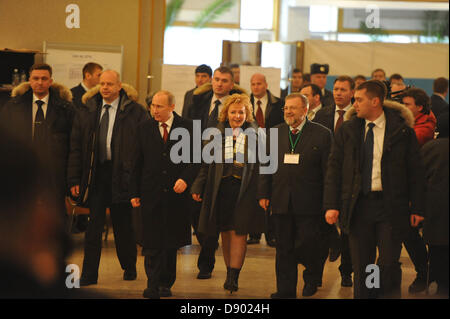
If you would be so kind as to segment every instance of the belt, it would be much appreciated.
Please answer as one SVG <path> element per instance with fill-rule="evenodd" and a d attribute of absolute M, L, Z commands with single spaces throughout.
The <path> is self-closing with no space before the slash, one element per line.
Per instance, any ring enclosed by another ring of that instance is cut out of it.
<path fill-rule="evenodd" d="M 383 198 L 383 191 L 373 191 L 368 193 L 364 195 L 363 194 L 363 198 L 367 199 L 376 200 L 382 200 Z"/>

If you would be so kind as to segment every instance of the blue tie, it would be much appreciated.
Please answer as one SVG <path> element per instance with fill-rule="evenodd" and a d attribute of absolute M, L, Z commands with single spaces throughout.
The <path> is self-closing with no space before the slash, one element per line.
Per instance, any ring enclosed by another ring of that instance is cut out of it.
<path fill-rule="evenodd" d="M 366 137 L 363 150 L 364 152 L 362 172 L 362 190 L 364 195 L 367 195 L 371 191 L 372 179 L 373 157 L 374 140 L 373 127 L 376 125 L 372 122 L 368 124 L 369 128 Z"/>

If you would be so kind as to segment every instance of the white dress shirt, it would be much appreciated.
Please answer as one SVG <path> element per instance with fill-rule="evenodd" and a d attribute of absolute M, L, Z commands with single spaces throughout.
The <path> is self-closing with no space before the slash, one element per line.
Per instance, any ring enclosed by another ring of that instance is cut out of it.
<path fill-rule="evenodd" d="M 36 114 L 38 110 L 38 106 L 36 103 L 37 100 L 40 100 L 44 102 L 44 103 L 42 106 L 44 117 L 45 119 L 46 117 L 47 111 L 49 98 L 49 94 L 46 94 L 48 95 L 41 99 L 40 99 L 34 94 L 33 94 L 32 113 L 32 135 L 34 138 L 34 131 Z"/>
<path fill-rule="evenodd" d="M 383 153 L 384 138 L 385 134 L 386 120 L 384 112 L 373 122 L 376 125 L 373 127 L 374 141 L 373 159 L 372 172 L 372 184 L 371 191 L 382 191 L 381 168 L 381 161 Z M 365 134 L 367 134 L 369 128 L 368 125 L 371 121 L 365 120 Z"/>
<path fill-rule="evenodd" d="M 308 120 L 312 121 L 315 117 L 315 116 L 320 109 L 322 108 L 322 104 L 320 103 L 318 106 L 313 109 L 309 109 L 308 112 Z"/>
<path fill-rule="evenodd" d="M 338 111 L 343 110 L 346 112 L 352 107 L 352 106 L 351 102 L 350 104 L 346 106 L 346 107 L 342 109 L 337 106 L 336 105 L 335 109 L 334 126 L 332 127 L 335 127 L 339 117 L 339 115 Z M 345 114 L 344 115 L 345 117 Z"/>
<path fill-rule="evenodd" d="M 109 115 L 108 129 L 106 150 L 107 160 L 111 160 L 112 159 L 111 152 L 111 143 L 114 125 L 119 104 L 120 98 L 119 96 L 118 98 L 111 103 L 107 103 L 104 99 L 102 105 L 102 109 L 100 119 L 101 119 L 105 111 L 105 109 L 103 106 L 107 104 L 111 105 L 111 106 L 108 111 Z"/>
<path fill-rule="evenodd" d="M 166 122 L 158 122 L 158 124 L 160 132 L 162 139 L 164 136 L 164 129 L 162 125 L 164 123 L 167 125 L 167 131 L 170 135 L 170 131 L 172 124 L 173 126 L 173 119 L 174 121 L 173 113 L 171 113 L 169 118 Z"/>

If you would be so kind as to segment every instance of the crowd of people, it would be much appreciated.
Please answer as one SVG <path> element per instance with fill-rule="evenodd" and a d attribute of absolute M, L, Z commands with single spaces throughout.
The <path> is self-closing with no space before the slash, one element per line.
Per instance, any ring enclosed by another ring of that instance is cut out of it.
<path fill-rule="evenodd" d="M 408 87 L 399 73 L 387 78 L 383 69 L 375 69 L 370 77 L 341 75 L 334 80 L 332 92 L 325 88 L 329 71 L 328 64 L 312 64 L 308 74 L 294 68 L 289 86 L 278 94 L 269 90 L 266 77 L 258 72 L 251 76 L 249 93 L 239 86 L 239 65 L 222 66 L 214 70 L 203 64 L 195 69 L 195 88 L 186 92 L 181 114 L 175 113 L 175 98 L 171 92 L 162 89 L 146 99 L 147 106 L 139 105 L 137 90 L 121 81 L 120 74 L 113 70 L 104 70 L 100 64 L 88 63 L 83 67 L 83 81 L 71 90 L 53 81 L 51 65 L 37 63 L 31 67 L 29 81 L 14 88 L 11 99 L 0 110 L 0 146 L 2 154 L 2 180 L 11 186 L 11 191 L 2 194 L 0 229 L 8 238 L 0 244 L 0 267 L 14 274 L 8 282 L 0 282 L 0 297 L 65 297 L 63 286 L 64 260 L 69 250 L 68 230 L 63 227 L 67 218 L 65 200 L 68 195 L 80 206 L 89 208 L 89 219 L 77 219 L 74 231 L 85 231 L 83 266 L 79 286 L 96 285 L 98 280 L 102 232 L 109 207 L 118 259 L 123 270 L 123 280 L 136 280 L 137 247 L 132 218 L 133 210 L 141 210 L 140 232 L 147 284 L 142 296 L 153 299 L 172 296 L 171 288 L 176 281 L 177 249 L 191 244 L 192 227 L 200 245 L 197 280 L 211 279 L 220 238 L 227 273 L 223 287 L 231 293 L 239 290 L 239 275 L 243 268 L 248 244 L 260 243 L 262 233 L 268 245 L 276 250 L 276 290 L 270 298 L 297 298 L 298 264 L 305 265 L 303 296 L 313 296 L 321 286 L 325 262 L 340 259 L 341 286 L 353 288 L 355 298 L 401 298 L 401 275 L 400 253 L 404 244 L 418 274 L 408 289 L 412 295 L 427 290 L 431 282 L 437 282 L 439 296 L 448 296 L 448 104 L 445 100 L 448 90 L 448 79 L 435 79 L 431 98 L 420 88 Z M 366 284 L 367 265 L 378 265 L 380 272 L 380 285 L 373 287 Z M 33 289 L 21 294 L 20 276 L 33 277 Z M 276 164 L 275 171 L 265 170 L 272 164 L 254 150 L 261 148 Z M 207 139 L 198 146 L 195 130 L 198 123 Z"/>

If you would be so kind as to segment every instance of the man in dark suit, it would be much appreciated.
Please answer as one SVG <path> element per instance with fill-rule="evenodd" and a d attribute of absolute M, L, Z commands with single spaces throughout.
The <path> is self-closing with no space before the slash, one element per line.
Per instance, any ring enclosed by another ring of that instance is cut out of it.
<path fill-rule="evenodd" d="M 269 129 L 283 122 L 283 101 L 273 95 L 268 89 L 266 78 L 263 74 L 257 73 L 252 75 L 251 80 L 251 92 L 250 100 L 253 107 L 253 115 L 257 122 L 259 127 Z M 273 220 L 269 212 L 266 217 L 265 234 L 267 244 L 272 247 L 275 247 L 274 229 Z M 248 244 L 255 244 L 260 242 L 261 234 L 249 234 Z"/>
<path fill-rule="evenodd" d="M 73 102 L 76 107 L 79 108 L 83 107 L 82 96 L 89 90 L 94 87 L 98 84 L 100 79 L 100 75 L 103 69 L 102 65 L 92 62 L 88 62 L 90 63 L 85 64 L 82 70 L 83 75 L 83 79 L 81 83 L 77 86 L 73 87 L 71 90 L 73 97 Z"/>
<path fill-rule="evenodd" d="M 187 118 L 189 118 L 189 109 L 193 102 L 193 94 L 196 89 L 204 84 L 212 82 L 211 81 L 212 73 L 212 69 L 207 65 L 203 64 L 198 66 L 195 70 L 195 81 L 196 87 L 190 90 L 185 93 L 183 106 L 182 113 L 182 117 Z"/>
<path fill-rule="evenodd" d="M 276 245 L 276 264 L 277 292 L 272 294 L 271 298 L 295 298 L 298 272 L 297 267 L 298 261 L 305 265 L 303 276 L 305 283 L 302 296 L 311 296 L 316 293 L 321 270 L 321 252 L 328 244 L 324 239 L 328 228 L 323 218 L 322 201 L 324 181 L 332 138 L 330 131 L 321 125 L 307 120 L 308 101 L 306 97 L 297 92 L 286 97 L 284 112 L 285 123 L 275 126 L 278 133 L 277 145 L 278 149 L 278 170 L 272 175 L 260 175 L 260 181 L 258 191 L 258 197 L 261 208 L 268 209 L 270 204 L 275 223 Z M 269 150 L 274 145 L 268 145 Z"/>
<path fill-rule="evenodd" d="M 280 95 L 281 100 L 284 100 L 286 96 L 290 94 L 291 93 L 300 92 L 300 91 L 304 84 L 304 80 L 303 73 L 300 69 L 296 68 L 292 71 L 292 76 L 289 80 L 291 82 L 289 86 L 284 89 L 281 90 Z"/>
<path fill-rule="evenodd" d="M 441 115 L 442 114 L 449 111 L 449 105 L 445 99 L 448 93 L 449 81 L 445 78 L 441 77 L 434 80 L 433 85 L 433 93 L 431 97 L 431 109 L 434 114 L 438 120 Z"/>
<path fill-rule="evenodd" d="M 332 92 L 325 88 L 327 81 L 327 75 L 329 72 L 329 64 L 323 64 L 313 63 L 310 67 L 311 84 L 316 84 L 322 91 L 322 97 L 321 102 L 323 107 L 329 106 L 333 106 L 335 102 L 334 101 Z"/>
<path fill-rule="evenodd" d="M 144 235 L 143 246 L 143 254 L 145 258 L 145 269 L 148 279 L 147 287 L 144 291 L 144 297 L 149 298 L 170 297 L 172 294 L 170 289 L 176 280 L 176 269 L 177 249 L 191 243 L 191 223 L 189 211 L 185 211 L 190 201 L 190 195 L 188 189 L 195 178 L 198 171 L 192 161 L 191 155 L 188 162 L 176 162 L 171 153 L 172 147 L 181 141 L 191 147 L 192 121 L 181 117 L 174 112 L 175 104 L 173 95 L 167 91 L 160 91 L 154 95 L 151 106 L 153 118 L 142 123 L 138 128 L 137 137 L 136 158 L 131 180 L 131 202 L 134 208 L 142 206 Z M 176 139 L 169 139 L 170 132 L 182 128 L 189 136 L 188 140 L 184 140 L 185 136 L 181 136 Z"/>
<path fill-rule="evenodd" d="M 197 120 L 201 120 L 202 129 L 218 126 L 218 117 L 227 97 L 233 93 L 241 93 L 241 89 L 234 82 L 233 73 L 228 67 L 220 67 L 213 72 L 212 84 L 208 83 L 205 84 L 194 91 L 193 102 L 189 109 L 189 119 Z M 215 251 L 218 246 L 218 233 L 216 237 L 206 237 L 199 233 L 197 231 L 201 206 L 199 202 L 191 201 L 192 211 L 192 223 L 201 247 L 197 265 L 199 269 L 198 279 L 210 279 L 215 263 Z"/>
<path fill-rule="evenodd" d="M 41 187 L 48 190 L 55 198 L 56 209 L 62 216 L 66 216 L 65 199 L 68 190 L 67 185 L 66 173 L 70 134 L 75 110 L 71 102 L 71 94 L 69 89 L 62 85 L 53 82 L 52 75 L 52 68 L 47 64 L 36 64 L 31 67 L 29 81 L 21 84 L 13 90 L 12 97 L 3 107 L 0 116 L 0 125 L 10 133 L 34 148 L 44 165 L 46 172 L 40 180 Z"/>
<path fill-rule="evenodd" d="M 328 223 L 333 225 L 339 219 L 341 230 L 348 234 L 354 273 L 354 298 L 370 298 L 374 297 L 397 298 L 401 297 L 401 270 L 399 261 L 402 241 L 409 231 L 409 225 L 416 227 L 423 219 L 424 203 L 424 174 L 417 139 L 413 130 L 414 118 L 404 105 L 391 101 L 384 100 L 387 94 L 387 88 L 382 81 L 371 80 L 361 84 L 356 90 L 354 108 L 346 116 L 347 120 L 336 132 L 329 160 L 324 195 L 325 216 Z M 378 280 L 366 277 L 373 273 L 376 260 L 378 268 Z"/>
<path fill-rule="evenodd" d="M 101 253 L 101 236 L 106 216 L 106 208 L 110 207 L 110 213 L 113 226 L 117 254 L 124 273 L 123 280 L 135 280 L 137 251 L 132 224 L 131 208 L 129 193 L 129 186 L 136 139 L 137 126 L 150 117 L 144 107 L 136 102 L 138 93 L 130 86 L 121 83 L 119 74 L 115 71 L 109 70 L 103 72 L 100 78 L 100 85 L 91 90 L 84 96 L 86 108 L 79 111 L 74 122 L 71 138 L 71 147 L 68 168 L 68 178 L 72 196 L 78 199 L 80 204 L 88 205 L 90 210 L 90 218 L 85 237 L 85 251 L 80 285 L 85 286 L 97 283 L 99 265 Z"/>
<path fill-rule="evenodd" d="M 318 111 L 314 120 L 316 122 L 323 125 L 329 129 L 335 134 L 344 121 L 344 116 L 352 106 L 351 101 L 353 97 L 355 85 L 353 79 L 348 76 L 339 76 L 335 81 L 333 89 L 333 97 L 335 101 L 335 105 L 326 107 Z M 341 285 L 344 287 L 351 287 L 353 284 L 351 275 L 353 271 L 352 266 L 348 241 L 348 236 L 343 232 L 339 235 L 335 232 L 333 233 L 340 237 L 339 242 L 339 248 L 341 255 L 341 263 L 339 267 L 341 275 Z M 330 260 L 332 261 L 340 255 L 334 253 L 332 247 L 330 254 Z M 335 237 L 333 234 L 330 240 L 335 241 Z M 331 243 L 331 248 L 334 243 Z"/>

